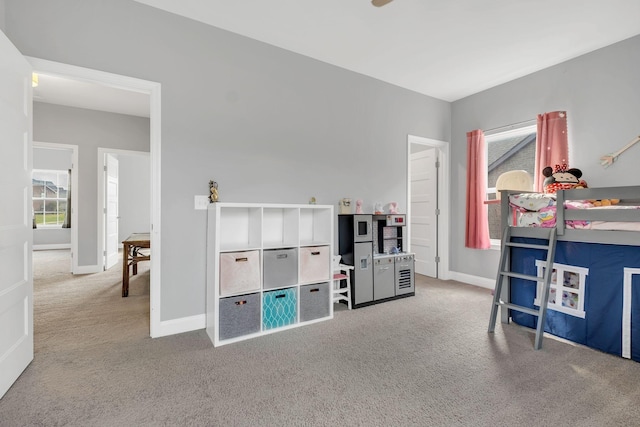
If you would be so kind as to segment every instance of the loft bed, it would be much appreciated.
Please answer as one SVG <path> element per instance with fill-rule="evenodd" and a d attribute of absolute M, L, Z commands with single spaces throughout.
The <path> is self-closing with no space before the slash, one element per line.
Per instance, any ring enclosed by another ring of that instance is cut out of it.
<path fill-rule="evenodd" d="M 501 224 L 512 227 L 512 241 L 535 243 L 528 231 L 533 227 L 556 227 L 558 236 L 545 329 L 549 333 L 596 349 L 640 362 L 640 186 L 560 190 L 554 195 L 517 191 L 501 190 Z M 512 247 L 510 251 L 511 271 L 541 277 L 546 252 L 534 249 Z M 536 309 L 542 284 L 511 277 L 509 291 L 511 302 Z M 536 317 L 512 310 L 510 316 L 515 323 L 532 328 L 536 327 Z M 619 204 L 596 207 L 592 200 L 619 199 Z"/>
<path fill-rule="evenodd" d="M 541 225 L 547 220 L 557 228 L 558 240 L 593 243 L 616 244 L 640 246 L 640 233 L 628 233 L 628 231 L 640 231 L 640 186 L 629 186 L 625 187 L 589 188 L 566 190 L 560 190 L 554 195 L 545 195 L 537 193 L 507 190 L 501 190 L 501 210 L 502 224 L 521 227 L 528 223 L 530 226 Z M 540 221 L 515 223 L 514 218 L 525 215 L 538 216 L 531 212 L 545 212 L 547 218 Z M 588 200 L 613 200 L 619 200 L 618 204 L 607 206 L 596 206 Z M 533 209 L 522 206 L 522 202 L 518 204 L 511 202 L 517 197 L 532 200 Z M 544 204 L 544 200 L 548 201 L 547 208 L 536 209 Z"/>

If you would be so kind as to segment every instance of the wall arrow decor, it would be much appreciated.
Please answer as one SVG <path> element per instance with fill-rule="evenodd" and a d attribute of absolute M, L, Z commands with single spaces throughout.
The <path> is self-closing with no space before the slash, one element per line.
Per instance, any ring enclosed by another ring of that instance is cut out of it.
<path fill-rule="evenodd" d="M 640 141 L 640 135 L 635 138 L 622 148 L 614 153 L 602 156 L 600 160 L 601 165 L 606 168 L 613 164 L 617 157 L 621 155 L 625 151 Z"/>

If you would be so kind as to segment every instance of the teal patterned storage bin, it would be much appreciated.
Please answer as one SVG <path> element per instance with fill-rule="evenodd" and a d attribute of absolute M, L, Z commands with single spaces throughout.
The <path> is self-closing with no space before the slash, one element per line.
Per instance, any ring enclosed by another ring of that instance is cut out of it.
<path fill-rule="evenodd" d="M 297 315 L 297 292 L 296 288 L 288 288 L 278 290 L 263 292 L 263 314 L 262 318 L 263 330 L 278 328 L 296 323 Z"/>

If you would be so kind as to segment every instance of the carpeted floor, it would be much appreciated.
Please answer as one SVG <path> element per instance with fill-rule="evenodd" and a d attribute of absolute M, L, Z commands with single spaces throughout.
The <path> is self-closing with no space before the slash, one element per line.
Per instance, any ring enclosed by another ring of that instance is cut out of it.
<path fill-rule="evenodd" d="M 335 319 L 214 349 L 204 330 L 155 339 L 149 338 L 149 277 L 145 265 L 131 284 L 130 298 L 120 298 L 120 268 L 100 274 L 72 277 L 54 260 L 41 260 L 46 254 L 35 253 L 35 359 L 0 402 L 0 426 L 43 425 L 113 426 L 122 425 L 315 426 L 349 425 L 376 426 L 640 426 L 640 364 L 546 337 L 541 350 L 533 351 L 533 332 L 514 325 L 498 325 L 495 335 L 486 334 L 491 298 L 488 290 L 453 282 L 438 281 L 419 276 L 415 297 L 350 311 L 337 305 Z"/>

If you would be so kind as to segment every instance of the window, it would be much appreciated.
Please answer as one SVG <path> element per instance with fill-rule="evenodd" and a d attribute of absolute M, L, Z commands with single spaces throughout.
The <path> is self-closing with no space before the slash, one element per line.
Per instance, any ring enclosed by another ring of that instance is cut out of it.
<path fill-rule="evenodd" d="M 64 222 L 67 212 L 67 197 L 69 176 L 68 171 L 60 170 L 33 170 L 32 177 L 34 223 L 37 228 L 61 228 Z"/>
<path fill-rule="evenodd" d="M 504 172 L 515 170 L 525 170 L 534 178 L 536 141 L 537 125 L 532 125 L 484 136 L 487 149 L 487 167 L 488 171 L 487 188 L 487 200 L 495 200 L 497 197 L 495 185 L 498 178 Z M 502 229 L 499 203 L 488 204 L 489 231 L 492 245 L 499 245 L 502 234 Z"/>
<path fill-rule="evenodd" d="M 559 311 L 576 317 L 585 318 L 584 303 L 586 280 L 589 270 L 586 268 L 555 263 L 553 265 L 548 304 L 548 309 Z M 534 305 L 539 306 L 543 283 L 538 281 Z M 536 260 L 537 273 L 538 277 L 542 277 L 544 273 L 544 266 L 545 262 L 541 260 Z M 558 278 L 563 279 L 558 284 Z"/>

